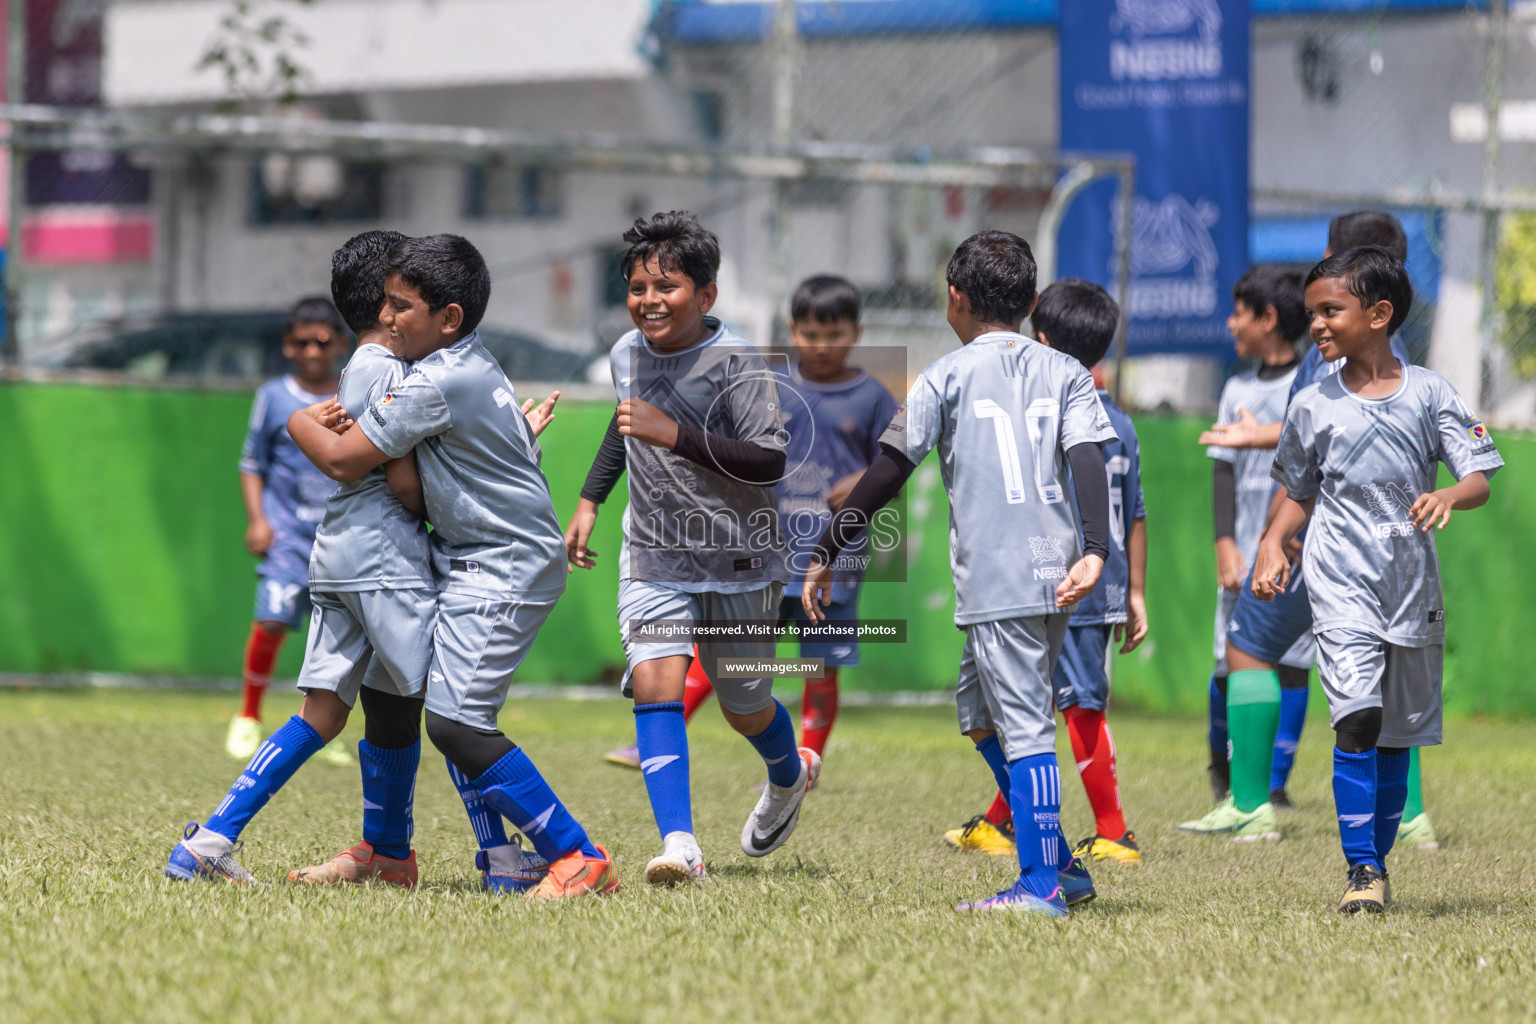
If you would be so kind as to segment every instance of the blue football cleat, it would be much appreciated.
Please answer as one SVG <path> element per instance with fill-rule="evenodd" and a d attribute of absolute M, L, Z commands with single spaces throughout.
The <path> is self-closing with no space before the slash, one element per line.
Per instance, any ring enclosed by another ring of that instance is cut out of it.
<path fill-rule="evenodd" d="M 1080 858 L 1074 856 L 1069 867 L 1058 872 L 1058 882 L 1066 904 L 1071 907 L 1093 900 L 1096 895 L 1096 890 L 1088 871 Z"/>
<path fill-rule="evenodd" d="M 549 872 L 549 863 L 536 852 L 523 850 L 520 841 L 515 839 L 510 844 L 477 851 L 475 858 L 475 867 L 482 872 L 482 890 L 494 894 L 523 894 L 539 884 Z"/>
<path fill-rule="evenodd" d="M 186 826 L 183 837 L 175 846 L 163 872 L 169 878 L 185 881 L 220 881 L 234 885 L 261 885 L 254 876 L 239 864 L 235 856 L 242 845 L 203 828 L 195 821 Z"/>
<path fill-rule="evenodd" d="M 987 911 L 1010 911 L 1043 915 L 1056 918 L 1068 917 L 1068 905 L 1060 886 L 1047 898 L 1043 899 L 1028 892 L 1020 881 L 1012 887 L 984 900 L 957 904 L 954 909 L 964 912 Z"/>

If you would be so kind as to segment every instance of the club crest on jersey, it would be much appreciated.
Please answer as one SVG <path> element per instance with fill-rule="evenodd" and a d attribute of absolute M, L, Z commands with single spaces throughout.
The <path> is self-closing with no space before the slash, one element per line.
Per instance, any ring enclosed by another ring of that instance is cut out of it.
<path fill-rule="evenodd" d="M 1044 565 L 1042 563 L 1065 562 L 1065 552 L 1063 543 L 1058 537 L 1030 537 L 1031 556 L 1037 567 L 1033 569 L 1033 577 L 1036 581 L 1047 580 L 1057 580 L 1065 578 L 1067 570 L 1064 564 Z"/>
<path fill-rule="evenodd" d="M 387 392 L 380 400 L 379 405 L 387 405 L 394 401 L 397 396 L 394 392 Z"/>
<path fill-rule="evenodd" d="M 1487 440 L 1489 435 L 1482 420 L 1477 420 L 1467 425 L 1467 429 L 1473 440 L 1481 442 Z"/>

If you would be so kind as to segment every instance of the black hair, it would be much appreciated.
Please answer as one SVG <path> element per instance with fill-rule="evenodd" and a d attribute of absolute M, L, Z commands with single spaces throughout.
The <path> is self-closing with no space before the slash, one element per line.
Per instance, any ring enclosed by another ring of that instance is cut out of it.
<path fill-rule="evenodd" d="M 341 340 L 345 341 L 347 327 L 337 310 L 329 300 L 322 296 L 311 296 L 298 300 L 289 311 L 287 329 L 291 331 L 302 324 L 320 324 L 330 327 Z"/>
<path fill-rule="evenodd" d="M 636 264 L 647 267 L 654 263 L 662 272 L 679 272 L 690 278 L 696 288 L 704 288 L 716 280 L 720 264 L 720 245 L 715 234 L 702 226 L 695 215 L 684 211 L 673 211 L 665 213 L 656 213 L 648 220 L 637 218 L 632 227 L 623 234 L 622 240 L 630 246 L 620 259 L 620 273 L 627 284 Z"/>
<path fill-rule="evenodd" d="M 464 312 L 460 336 L 466 336 L 478 327 L 488 304 L 491 288 L 490 274 L 483 257 L 473 244 L 461 236 L 445 233 L 401 240 L 392 250 L 386 270 L 399 275 L 405 282 L 419 291 L 430 312 L 435 313 L 450 304 L 458 304 Z"/>
<path fill-rule="evenodd" d="M 1378 246 L 1400 262 L 1406 262 L 1408 249 L 1406 235 L 1398 219 L 1390 213 L 1374 210 L 1358 210 L 1337 216 L 1329 223 L 1328 248 L 1331 253 L 1338 254 L 1350 249 L 1365 246 Z"/>
<path fill-rule="evenodd" d="M 946 269 L 946 282 L 969 299 L 972 317 L 982 322 L 1018 326 L 1029 313 L 1036 294 L 1036 266 L 1031 249 L 1024 239 L 1005 231 L 989 230 L 972 235 L 957 247 Z"/>
<path fill-rule="evenodd" d="M 813 320 L 825 324 L 841 321 L 851 321 L 855 326 L 859 322 L 861 310 L 861 293 L 853 283 L 840 276 L 823 274 L 807 278 L 798 285 L 791 298 L 791 320 L 795 322 Z"/>
<path fill-rule="evenodd" d="M 1310 321 L 1305 306 L 1303 275 L 1295 269 L 1273 264 L 1259 264 L 1248 269 L 1234 285 L 1232 296 L 1235 302 L 1241 302 L 1257 315 L 1262 315 L 1268 309 L 1274 309 L 1277 317 L 1277 332 L 1287 340 L 1295 343 L 1306 331 Z"/>
<path fill-rule="evenodd" d="M 354 235 L 333 253 L 332 261 L 331 292 L 334 303 L 342 318 L 355 334 L 361 335 L 375 326 L 384 300 L 384 279 L 390 254 L 407 236 L 397 231 L 373 230 Z"/>
<path fill-rule="evenodd" d="M 1389 336 L 1396 333 L 1407 318 L 1413 299 L 1413 289 L 1403 263 L 1384 248 L 1377 246 L 1361 246 L 1333 255 L 1317 264 L 1306 277 L 1306 287 L 1321 279 L 1343 279 L 1350 293 L 1359 299 L 1363 308 L 1368 308 L 1383 300 L 1391 303 L 1393 311 L 1388 327 Z"/>
<path fill-rule="evenodd" d="M 1030 320 L 1037 337 L 1043 332 L 1052 348 L 1071 356 L 1090 369 L 1102 361 L 1114 338 L 1119 320 L 1119 306 L 1100 285 L 1079 279 L 1070 278 L 1055 282 L 1042 292 Z"/>

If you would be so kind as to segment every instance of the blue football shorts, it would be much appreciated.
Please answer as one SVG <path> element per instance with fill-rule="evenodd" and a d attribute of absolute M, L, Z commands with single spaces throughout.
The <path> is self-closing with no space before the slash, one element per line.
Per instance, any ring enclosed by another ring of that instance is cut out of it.
<path fill-rule="evenodd" d="M 799 654 L 801 658 L 821 658 L 826 668 L 856 667 L 860 664 L 858 644 L 839 640 L 802 639 L 799 644 Z M 803 626 L 809 624 L 801 599 L 802 589 L 796 585 L 793 595 L 784 597 L 780 603 L 779 616 L 781 623 L 795 622 Z M 853 623 L 857 621 L 858 600 L 856 595 L 846 602 L 835 602 L 822 608 L 824 614 L 829 621 Z"/>
<path fill-rule="evenodd" d="M 298 629 L 311 611 L 311 598 L 307 583 L 303 584 L 269 576 L 258 576 L 253 617 L 254 622 L 279 622 L 292 629 Z"/>
<path fill-rule="evenodd" d="M 1106 709 L 1109 689 L 1109 681 L 1106 668 L 1108 644 L 1113 628 L 1112 624 L 1093 624 L 1069 627 L 1052 676 L 1056 706 L 1059 711 L 1076 706 L 1093 712 Z"/>
<path fill-rule="evenodd" d="M 1227 643 L 1262 661 L 1280 664 L 1303 637 L 1311 633 L 1312 617 L 1305 580 L 1298 565 L 1285 592 L 1270 602 L 1261 601 L 1253 595 L 1251 573 L 1243 580 L 1227 630 Z"/>

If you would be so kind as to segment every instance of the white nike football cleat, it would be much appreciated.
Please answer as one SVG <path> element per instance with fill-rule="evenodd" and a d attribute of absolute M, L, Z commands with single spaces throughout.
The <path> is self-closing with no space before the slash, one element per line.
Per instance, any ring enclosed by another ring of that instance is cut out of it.
<path fill-rule="evenodd" d="M 819 776 L 821 760 L 818 754 L 806 747 L 797 749 L 803 766 L 795 785 L 785 787 L 769 784 L 746 822 L 741 839 L 742 850 L 749 856 L 761 857 L 773 852 L 787 840 L 795 829 L 805 795 Z"/>
<path fill-rule="evenodd" d="M 646 880 L 649 884 L 671 886 L 691 882 L 709 882 L 701 850 L 694 835 L 679 830 L 665 836 L 663 853 L 650 861 L 647 865 L 645 874 Z"/>

